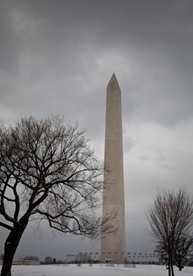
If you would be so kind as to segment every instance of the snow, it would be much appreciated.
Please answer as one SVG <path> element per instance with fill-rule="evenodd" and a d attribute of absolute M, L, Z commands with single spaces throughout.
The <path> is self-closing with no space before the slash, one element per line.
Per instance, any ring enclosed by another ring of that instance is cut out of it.
<path fill-rule="evenodd" d="M 133 276 L 167 276 L 168 272 L 165 266 L 151 265 L 136 265 L 136 267 L 127 267 L 115 265 L 113 266 L 101 265 L 93 265 L 92 266 L 86 265 L 76 266 L 78 265 L 46 265 L 30 266 L 18 265 L 12 267 L 12 276 L 70 276 L 75 276 L 80 275 L 88 276 L 92 275 L 93 276 L 124 276 L 128 275 Z M 193 274 L 193 267 L 185 267 L 181 273 L 175 266 L 175 276 L 188 276 Z"/>

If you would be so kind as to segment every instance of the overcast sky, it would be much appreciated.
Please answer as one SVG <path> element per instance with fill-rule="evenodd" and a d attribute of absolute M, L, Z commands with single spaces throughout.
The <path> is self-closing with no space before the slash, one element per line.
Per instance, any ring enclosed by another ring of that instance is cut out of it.
<path fill-rule="evenodd" d="M 176 189 L 183 186 L 192 194 L 193 188 L 193 0 L 75 0 L 1 0 L 0 7 L 0 119 L 9 124 L 24 116 L 32 115 L 39 117 L 58 114 L 64 116 L 67 121 L 78 121 L 81 129 L 87 129 L 86 134 L 98 157 L 103 160 L 104 143 L 106 87 L 114 71 L 122 91 L 123 132 L 124 154 L 127 252 L 146 252 L 154 249 L 151 236 L 147 232 L 148 227 L 146 213 L 158 189 Z M 70 236 L 53 238 L 46 226 L 37 232 L 29 225 L 15 256 L 38 255 L 41 259 L 49 255 L 63 259 L 66 253 L 76 253 L 90 250 L 94 252 L 99 250 L 99 242 L 90 242 L 83 240 L 78 241 Z M 0 229 L 0 253 L 2 252 L 5 233 Z"/>

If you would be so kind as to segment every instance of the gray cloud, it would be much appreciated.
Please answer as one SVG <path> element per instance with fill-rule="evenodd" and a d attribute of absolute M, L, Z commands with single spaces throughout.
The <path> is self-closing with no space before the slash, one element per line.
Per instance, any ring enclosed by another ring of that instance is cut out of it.
<path fill-rule="evenodd" d="M 73 122 L 78 120 L 81 128 L 86 129 L 91 144 L 99 157 L 103 158 L 105 115 L 106 86 L 113 72 L 116 73 L 122 92 L 124 153 L 125 167 L 126 213 L 128 248 L 129 252 L 153 247 L 145 229 L 148 227 L 145 215 L 146 210 L 158 188 L 176 188 L 180 186 L 186 186 L 192 193 L 192 181 L 193 177 L 191 167 L 192 162 L 193 112 L 193 57 L 192 53 L 193 43 L 193 2 L 188 0 L 177 0 L 173 1 L 161 0 L 156 1 L 150 0 L 141 1 L 137 0 L 99 0 L 95 1 L 83 0 L 47 1 L 9 0 L 1 0 L 0 19 L 0 116 L 6 123 L 13 122 L 22 116 L 33 115 L 40 117 L 55 114 L 62 114 L 67 121 Z M 18 252 L 18 256 L 24 255 L 31 246 L 35 244 L 34 240 L 39 240 L 42 246 L 36 247 L 41 258 L 51 254 L 49 250 L 53 249 L 58 257 L 63 256 L 63 252 L 71 247 L 72 251 L 77 247 L 77 242 L 70 241 L 65 237 L 61 239 L 52 239 L 43 226 L 41 239 L 37 233 L 30 237 L 30 227 L 25 236 Z M 99 244 L 92 244 L 82 241 L 80 251 L 88 249 L 98 250 Z"/>

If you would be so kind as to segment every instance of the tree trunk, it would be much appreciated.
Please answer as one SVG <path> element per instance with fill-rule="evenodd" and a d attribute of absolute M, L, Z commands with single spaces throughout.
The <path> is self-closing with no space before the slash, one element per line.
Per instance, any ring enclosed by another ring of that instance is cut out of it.
<path fill-rule="evenodd" d="M 171 276 L 174 276 L 173 261 L 173 257 L 171 253 L 170 260 L 170 266 L 171 272 Z"/>
<path fill-rule="evenodd" d="M 183 265 L 182 266 L 182 262 L 179 258 L 178 265 L 179 271 L 182 271 Z"/>
<path fill-rule="evenodd" d="M 170 276 L 174 276 L 173 265 L 172 256 L 171 252 L 167 255 L 169 255 L 168 258 L 168 275 Z"/>
<path fill-rule="evenodd" d="M 168 276 L 171 276 L 171 266 L 169 261 L 168 264 Z"/>
<path fill-rule="evenodd" d="M 23 220 L 21 218 L 20 222 L 20 225 L 17 224 L 11 231 L 8 236 L 5 243 L 4 249 L 3 266 L 2 264 L 1 276 L 11 276 L 11 269 L 14 256 L 20 240 L 25 229 L 28 223 L 28 219 Z"/>
<path fill-rule="evenodd" d="M 172 274 L 171 272 L 172 276 L 174 276 L 174 273 L 173 262 L 171 264 L 171 270 Z"/>

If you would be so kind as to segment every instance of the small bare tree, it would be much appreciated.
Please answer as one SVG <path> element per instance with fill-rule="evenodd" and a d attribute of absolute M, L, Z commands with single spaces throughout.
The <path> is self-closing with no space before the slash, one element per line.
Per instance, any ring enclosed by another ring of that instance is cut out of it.
<path fill-rule="evenodd" d="M 1 276 L 10 276 L 13 258 L 21 238 L 30 220 L 34 219 L 46 219 L 51 227 L 63 233 L 70 233 L 95 238 L 99 235 L 101 226 L 107 230 L 111 228 L 110 222 L 102 222 L 97 213 L 101 195 L 103 167 L 95 157 L 93 151 L 90 149 L 84 136 L 84 132 L 79 131 L 77 126 L 64 125 L 62 119 L 56 117 L 40 120 L 30 117 L 20 121 L 13 127 L 8 127 L 2 126 L 0 129 L 0 215 L 1 217 L 0 226 L 6 228 L 9 232 L 8 236 L 5 242 L 3 263 Z"/>
<path fill-rule="evenodd" d="M 147 217 L 150 225 L 150 231 L 156 242 L 161 251 L 162 255 L 163 255 L 165 251 L 165 257 L 168 262 L 168 270 L 169 276 L 174 276 L 174 272 L 173 268 L 174 262 L 174 257 L 177 253 L 176 251 L 179 247 L 182 237 L 189 237 L 191 233 L 193 225 L 193 202 L 190 198 L 186 191 L 185 191 L 181 189 L 177 192 L 158 192 L 157 196 L 155 197 L 153 205 L 148 211 Z"/>
<path fill-rule="evenodd" d="M 174 260 L 175 264 L 179 269 L 179 271 L 181 271 L 185 264 L 192 259 L 191 256 L 191 254 L 193 250 L 192 246 L 193 244 L 193 238 L 192 234 L 191 236 L 186 235 L 182 235 L 179 240 L 174 251 Z"/>

